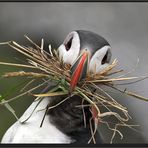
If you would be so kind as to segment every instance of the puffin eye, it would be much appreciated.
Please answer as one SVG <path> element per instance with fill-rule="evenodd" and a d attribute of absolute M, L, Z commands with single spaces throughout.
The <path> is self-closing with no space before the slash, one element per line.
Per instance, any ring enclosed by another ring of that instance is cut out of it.
<path fill-rule="evenodd" d="M 66 50 L 69 51 L 70 47 L 71 49 L 72 41 L 73 37 L 71 37 L 69 41 L 65 44 Z"/>
<path fill-rule="evenodd" d="M 107 61 L 108 51 L 107 51 L 101 62 L 101 64 L 103 64 L 107 63 Z"/>
<path fill-rule="evenodd" d="M 102 65 L 106 63 L 110 63 L 109 62 L 111 58 L 111 54 L 109 49 L 104 56 L 101 62 Z"/>

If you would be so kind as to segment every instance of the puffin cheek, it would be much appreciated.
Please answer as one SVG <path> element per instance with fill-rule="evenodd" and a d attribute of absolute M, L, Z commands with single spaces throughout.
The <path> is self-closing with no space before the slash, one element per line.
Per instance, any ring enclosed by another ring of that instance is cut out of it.
<path fill-rule="evenodd" d="M 93 73 L 97 73 L 97 71 L 101 65 L 101 62 L 98 62 L 97 59 L 95 60 L 91 60 L 89 64 L 89 72 Z"/>
<path fill-rule="evenodd" d="M 63 59 L 64 63 L 72 65 L 75 60 L 77 57 L 77 56 L 72 49 L 68 51 L 63 53 Z"/>
<path fill-rule="evenodd" d="M 64 55 L 66 52 L 65 46 L 63 44 L 61 45 L 60 45 L 58 49 L 59 55 L 60 60 L 63 60 Z"/>
<path fill-rule="evenodd" d="M 101 65 L 97 67 L 96 68 L 96 73 L 98 73 L 105 69 L 109 64 L 107 63 L 102 65 Z"/>

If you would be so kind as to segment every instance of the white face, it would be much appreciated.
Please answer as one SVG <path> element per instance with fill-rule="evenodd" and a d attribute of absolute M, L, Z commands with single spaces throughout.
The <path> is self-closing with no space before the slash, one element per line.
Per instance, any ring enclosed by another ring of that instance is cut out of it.
<path fill-rule="evenodd" d="M 64 41 L 63 44 L 60 45 L 58 49 L 59 53 L 59 56 L 61 60 L 65 63 L 73 65 L 73 64 L 77 59 L 79 56 L 83 51 L 82 49 L 80 52 L 80 41 L 78 33 L 75 31 L 74 31 L 69 34 L 68 35 Z M 89 61 L 88 70 L 93 73 L 97 73 L 99 72 L 106 67 L 107 67 L 110 61 L 111 57 L 110 46 L 105 46 L 97 50 L 93 55 L 92 57 L 90 54 L 90 58 L 91 57 Z"/>
<path fill-rule="evenodd" d="M 64 41 L 63 44 L 60 45 L 58 49 L 59 53 L 59 56 L 61 60 L 63 60 L 64 63 L 70 64 L 72 65 L 75 60 L 76 60 L 79 55 L 80 51 L 80 41 L 79 36 L 77 32 L 74 31 L 69 34 L 68 35 Z"/>
<path fill-rule="evenodd" d="M 89 71 L 93 73 L 98 73 L 102 70 L 108 66 L 111 58 L 111 53 L 110 51 L 111 47 L 109 46 L 105 46 L 103 47 L 95 52 L 95 53 L 90 60 L 89 67 Z"/>

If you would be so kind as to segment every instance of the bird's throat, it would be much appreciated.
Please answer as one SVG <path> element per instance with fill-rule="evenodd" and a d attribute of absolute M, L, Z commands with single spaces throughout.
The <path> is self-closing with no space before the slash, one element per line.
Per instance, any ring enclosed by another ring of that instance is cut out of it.
<path fill-rule="evenodd" d="M 73 96 L 63 103 L 56 107 L 50 110 L 48 110 L 48 116 L 49 114 L 51 123 L 53 124 L 61 131 L 75 141 L 75 143 L 87 143 L 89 140 L 91 136 L 90 124 L 90 120 L 92 116 L 89 107 L 85 107 L 82 111 L 82 107 L 79 107 L 82 105 L 82 101 L 85 105 L 88 103 L 78 96 Z M 54 105 L 56 104 L 64 98 L 59 98 L 54 100 L 50 105 Z M 93 119 L 92 122 L 92 128 L 94 129 Z M 85 120 L 84 122 L 84 118 L 85 116 Z M 99 139 L 100 141 L 100 136 Z"/>

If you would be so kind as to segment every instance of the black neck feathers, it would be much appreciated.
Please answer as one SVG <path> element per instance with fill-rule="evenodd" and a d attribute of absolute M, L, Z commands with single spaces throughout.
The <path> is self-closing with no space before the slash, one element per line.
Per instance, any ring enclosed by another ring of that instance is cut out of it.
<path fill-rule="evenodd" d="M 79 106 L 82 105 L 82 101 L 84 101 L 83 104 L 87 104 L 88 103 L 78 96 L 75 95 L 75 96 L 70 97 L 70 98 L 58 106 L 49 110 L 48 110 L 47 114 L 50 115 L 50 122 L 54 125 L 61 131 L 75 141 L 73 142 L 76 143 L 86 143 L 86 145 L 91 137 L 90 122 L 90 120 L 92 116 L 89 107 L 84 107 L 84 110 L 81 109 L 83 108 Z M 68 96 L 63 96 L 65 97 L 52 98 L 51 103 L 50 101 L 50 106 L 52 106 L 58 103 L 62 100 Z M 102 140 L 98 132 L 95 136 L 97 144 L 98 143 L 102 143 Z M 92 127 L 94 131 L 94 124 L 92 119 Z M 85 121 L 86 127 L 84 124 L 84 117 L 85 115 L 86 123 Z"/>

